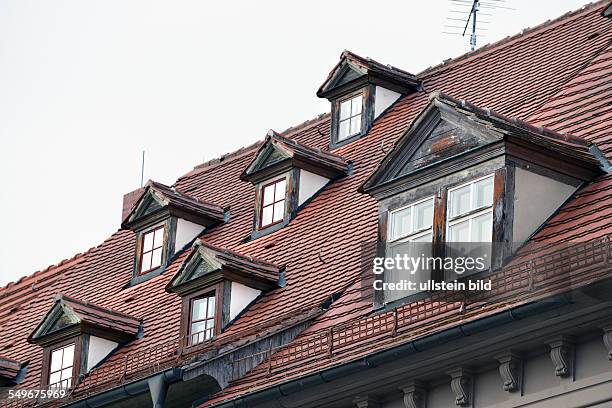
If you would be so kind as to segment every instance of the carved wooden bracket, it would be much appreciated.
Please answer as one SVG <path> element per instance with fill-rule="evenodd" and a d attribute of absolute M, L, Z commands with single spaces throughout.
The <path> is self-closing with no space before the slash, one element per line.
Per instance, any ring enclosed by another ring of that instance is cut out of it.
<path fill-rule="evenodd" d="M 474 383 L 473 378 L 473 372 L 465 367 L 461 367 L 448 371 L 447 373 L 451 378 L 451 388 L 455 395 L 455 405 L 465 407 L 472 408 Z"/>
<path fill-rule="evenodd" d="M 603 342 L 605 347 L 608 352 L 608 360 L 612 360 L 612 323 L 604 326 L 601 326 L 601 328 L 604 332 L 603 337 Z"/>
<path fill-rule="evenodd" d="M 368 396 L 358 396 L 353 399 L 353 402 L 356 408 L 380 408 L 381 404 L 380 403 L 376 398 Z"/>
<path fill-rule="evenodd" d="M 573 376 L 574 340 L 570 337 L 566 336 L 562 336 L 547 342 L 550 347 L 550 356 L 555 368 L 555 375 L 561 377 L 566 377 Z"/>
<path fill-rule="evenodd" d="M 404 397 L 403 399 L 405 408 L 426 408 L 427 392 L 427 388 L 425 384 L 419 381 L 414 380 L 399 388 L 404 392 Z"/>
<path fill-rule="evenodd" d="M 503 389 L 510 392 L 519 391 L 521 387 L 522 379 L 522 367 L 523 361 L 519 354 L 511 351 L 494 357 L 499 361 L 499 372 L 503 381 Z"/>

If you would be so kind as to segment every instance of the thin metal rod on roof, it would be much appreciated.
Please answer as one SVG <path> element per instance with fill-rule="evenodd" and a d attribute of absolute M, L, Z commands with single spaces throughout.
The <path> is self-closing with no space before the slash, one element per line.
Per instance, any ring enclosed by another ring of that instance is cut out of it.
<path fill-rule="evenodd" d="M 140 187 L 142 188 L 144 184 L 144 177 L 145 159 L 145 150 L 143 150 L 142 153 L 141 172 L 141 178 Z"/>

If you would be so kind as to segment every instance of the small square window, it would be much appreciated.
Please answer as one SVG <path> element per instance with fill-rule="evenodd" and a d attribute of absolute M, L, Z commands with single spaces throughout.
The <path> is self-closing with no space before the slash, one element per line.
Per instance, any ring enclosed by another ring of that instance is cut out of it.
<path fill-rule="evenodd" d="M 260 227 L 261 229 L 280 222 L 284 219 L 285 213 L 286 191 L 287 187 L 285 178 L 284 178 L 265 185 L 262 189 L 262 196 L 261 203 L 262 201 Z"/>
<path fill-rule="evenodd" d="M 491 242 L 492 238 L 492 233 L 493 175 L 473 181 L 469 183 L 449 190 L 448 202 L 449 208 L 447 223 L 447 242 L 453 242 L 476 243 L 480 242 L 485 243 Z"/>
<path fill-rule="evenodd" d="M 62 388 L 66 389 L 71 387 L 75 352 L 75 344 L 70 344 L 51 351 L 49 371 L 49 388 Z"/>
<path fill-rule="evenodd" d="M 350 99 L 340 102 L 340 110 L 338 120 L 338 140 L 341 141 L 357 134 L 361 132 L 362 111 L 363 101 L 363 97 L 361 94 Z"/>
<path fill-rule="evenodd" d="M 213 337 L 215 332 L 215 307 L 216 301 L 214 293 L 202 297 L 191 300 L 191 304 L 189 326 L 189 345 L 195 345 L 203 342 Z"/>
<path fill-rule="evenodd" d="M 164 226 L 159 227 L 154 229 L 143 234 L 142 239 L 142 252 L 141 252 L 139 273 L 143 274 L 160 267 L 162 262 L 164 235 Z"/>

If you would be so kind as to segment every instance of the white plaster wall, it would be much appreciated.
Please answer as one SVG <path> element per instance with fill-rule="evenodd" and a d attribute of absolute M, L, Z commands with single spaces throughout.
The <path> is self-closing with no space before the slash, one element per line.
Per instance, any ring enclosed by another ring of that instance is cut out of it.
<path fill-rule="evenodd" d="M 576 187 L 558 181 L 517 167 L 515 177 L 515 198 L 514 211 L 513 240 L 516 245 L 520 245 L 558 209 L 571 195 L 576 189 Z"/>
<path fill-rule="evenodd" d="M 328 183 L 329 179 L 310 172 L 305 170 L 300 170 L 299 190 L 298 201 L 299 206 L 311 197 Z"/>
<path fill-rule="evenodd" d="M 232 282 L 231 285 L 230 312 L 230 320 L 234 319 L 242 310 L 258 296 L 261 292 L 260 290 L 254 289 L 236 282 Z"/>
<path fill-rule="evenodd" d="M 398 93 L 376 85 L 375 93 L 374 116 L 377 117 L 402 95 Z"/>
<path fill-rule="evenodd" d="M 175 252 L 181 249 L 188 243 L 196 237 L 203 231 L 204 227 L 198 224 L 179 218 L 177 220 L 176 234 L 175 245 Z"/>
<path fill-rule="evenodd" d="M 108 355 L 117 347 L 118 343 L 108 340 L 94 336 L 90 336 L 89 347 L 87 357 L 87 370 L 88 372 L 97 364 Z"/>

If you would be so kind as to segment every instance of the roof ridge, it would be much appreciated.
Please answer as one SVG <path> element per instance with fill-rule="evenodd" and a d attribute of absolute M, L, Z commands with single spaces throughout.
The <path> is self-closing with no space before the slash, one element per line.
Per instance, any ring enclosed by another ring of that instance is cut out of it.
<path fill-rule="evenodd" d="M 306 129 L 315 125 L 319 123 L 323 118 L 331 115 L 330 111 L 318 115 L 311 119 L 305 121 L 300 124 L 290 127 L 280 132 L 275 132 L 287 138 L 292 134 L 298 131 Z"/>
<path fill-rule="evenodd" d="M 211 159 L 200 164 L 195 166 L 193 169 L 179 177 L 178 177 L 176 182 L 172 186 L 176 185 L 178 181 L 201 173 L 210 170 L 214 169 L 229 162 L 233 159 L 239 158 L 249 153 L 254 149 L 259 147 L 259 145 L 263 142 L 260 140 L 246 146 L 241 147 L 233 151 L 222 155 L 216 158 Z"/>
<path fill-rule="evenodd" d="M 522 40 L 538 33 L 552 28 L 561 23 L 565 24 L 574 19 L 579 17 L 584 13 L 603 4 L 607 4 L 608 0 L 598 0 L 581 6 L 579 9 L 571 10 L 557 17 L 531 27 L 524 28 L 516 34 L 507 36 L 493 43 L 488 43 L 473 51 L 470 51 L 454 58 L 449 58 L 438 64 L 427 68 L 418 73 L 416 77 L 430 76 L 438 73 L 442 70 L 449 68 L 454 68 L 456 64 L 464 62 L 481 57 L 491 52 L 497 51 L 516 40 Z"/>

